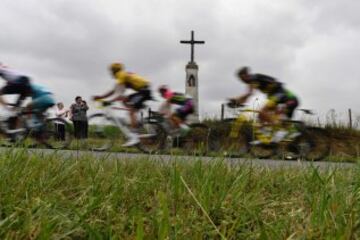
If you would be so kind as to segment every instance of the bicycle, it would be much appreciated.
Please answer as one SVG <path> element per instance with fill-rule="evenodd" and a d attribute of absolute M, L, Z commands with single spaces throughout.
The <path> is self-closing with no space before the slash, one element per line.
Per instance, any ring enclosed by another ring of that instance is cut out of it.
<path fill-rule="evenodd" d="M 30 111 L 24 108 L 19 108 L 15 110 L 15 115 L 0 120 L 0 134 L 4 135 L 3 141 L 5 140 L 2 145 L 5 146 L 13 146 L 11 145 L 20 146 L 33 147 L 39 144 L 43 145 L 48 148 L 55 149 L 64 149 L 70 145 L 72 138 L 71 127 L 64 119 L 56 117 L 49 118 L 46 113 L 41 113 L 34 111 Z M 64 127 L 64 133 L 61 137 L 59 134 L 58 127 L 61 123 Z M 33 139 L 37 143 L 32 143 Z"/>
<path fill-rule="evenodd" d="M 237 118 L 229 120 L 232 124 L 229 136 L 228 146 L 225 145 L 225 151 L 227 151 L 231 154 L 241 156 L 249 153 L 255 157 L 260 158 L 267 158 L 276 156 L 285 159 L 295 159 L 302 158 L 313 161 L 320 160 L 328 156 L 330 149 L 329 137 L 325 130 L 317 127 L 307 126 L 303 121 L 285 120 L 279 120 L 281 126 L 268 126 L 269 131 L 265 134 L 261 125 L 257 123 L 255 115 L 259 113 L 259 111 L 251 109 L 246 109 L 244 105 L 232 106 L 229 107 L 239 108 L 240 113 Z M 280 129 L 285 129 L 288 133 L 280 142 L 273 142 L 274 133 Z M 298 109 L 306 114 L 312 114 L 311 110 L 302 109 Z M 253 118 L 251 119 L 245 115 L 249 113 L 253 114 Z M 229 151 L 226 147 L 230 147 Z"/>
<path fill-rule="evenodd" d="M 150 111 L 146 122 L 157 123 L 161 125 L 163 130 L 162 134 L 158 134 L 160 138 L 161 136 L 163 145 L 161 147 L 162 150 L 167 150 L 170 148 L 181 148 L 185 153 L 193 155 L 206 155 L 211 148 L 211 131 L 210 127 L 203 123 L 194 123 L 188 124 L 190 130 L 184 134 L 181 133 L 180 129 L 175 127 L 171 121 L 162 114 L 156 111 Z"/>
<path fill-rule="evenodd" d="M 124 150 L 124 148 L 120 146 L 126 141 L 127 137 L 131 132 L 124 118 L 116 115 L 116 111 L 114 110 L 128 111 L 128 108 L 117 107 L 111 106 L 114 104 L 104 101 L 94 100 L 101 105 L 96 108 L 103 110 L 88 117 L 89 129 L 89 134 L 88 143 L 90 147 L 90 150 L 97 151 L 106 151 L 111 149 L 116 150 Z M 139 125 L 136 131 L 140 138 L 140 142 L 134 146 L 139 150 L 145 153 L 155 153 L 160 147 L 163 144 L 159 138 L 159 134 L 161 134 L 162 130 L 161 126 L 157 123 L 143 122 L 138 122 Z"/>

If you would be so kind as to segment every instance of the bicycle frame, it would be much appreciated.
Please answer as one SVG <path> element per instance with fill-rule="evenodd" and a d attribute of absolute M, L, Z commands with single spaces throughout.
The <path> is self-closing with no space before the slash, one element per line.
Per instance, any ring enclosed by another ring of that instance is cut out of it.
<path fill-rule="evenodd" d="M 7 135 L 11 135 L 25 132 L 31 130 L 31 127 L 26 123 L 26 119 L 31 118 L 32 118 L 34 114 L 36 117 L 36 112 L 30 111 L 17 111 L 16 115 L 8 117 L 6 120 L 1 120 L 0 129 L 1 131 Z M 8 120 L 12 117 L 13 117 L 17 119 L 17 121 L 19 121 L 23 122 L 21 127 L 13 129 L 9 129 L 8 126 Z M 45 117 L 45 115 L 43 119 L 39 119 L 43 124 Z"/>
<path fill-rule="evenodd" d="M 126 108 L 114 107 L 110 105 L 106 106 L 102 105 L 101 107 L 96 107 L 99 109 L 103 109 L 104 114 L 108 117 L 112 118 L 115 122 L 116 125 L 126 137 L 130 137 L 132 133 L 131 132 L 126 126 L 127 125 L 123 124 L 124 118 L 119 117 L 115 115 L 113 110 L 121 110 L 128 111 L 128 109 Z M 102 101 L 97 100 L 96 102 L 102 103 L 104 102 Z"/>
<path fill-rule="evenodd" d="M 272 136 L 270 135 L 266 135 L 257 130 L 259 130 L 261 125 L 260 124 L 256 124 L 258 119 L 256 115 L 260 113 L 260 112 L 261 111 L 252 109 L 247 108 L 243 109 L 239 109 L 239 114 L 235 119 L 234 123 L 232 125 L 229 136 L 231 138 L 236 138 L 239 136 L 241 127 L 246 123 L 250 123 L 250 124 L 252 131 L 253 139 L 258 140 L 264 144 L 268 144 L 271 142 Z M 279 125 L 281 125 L 281 117 L 275 113 L 273 117 L 274 121 L 275 122 L 279 122 Z M 277 124 L 271 124 L 273 125 L 269 125 L 272 130 L 270 131 L 272 131 L 276 130 L 277 126 Z M 247 116 L 246 113 L 253 113 L 252 117 Z"/>
<path fill-rule="evenodd" d="M 235 138 L 238 136 L 241 126 L 246 122 L 251 122 L 251 119 L 243 113 L 254 113 L 252 120 L 252 129 L 255 130 L 254 132 L 256 133 L 256 129 L 259 129 L 260 125 L 255 124 L 257 119 L 254 114 L 258 114 L 260 112 L 259 110 L 249 109 L 239 109 L 240 114 L 237 117 L 231 129 L 230 135 L 228 136 Z M 268 125 L 275 131 L 277 127 L 281 127 L 285 124 L 289 124 L 289 123 L 294 127 L 300 130 L 304 128 L 304 122 L 300 121 L 289 120 L 285 120 L 280 117 L 282 116 L 274 112 L 273 117 L 274 122 L 278 122 L 275 124 Z M 270 143 L 270 138 L 260 133 L 258 133 L 256 134 L 255 135 L 257 140 L 259 140 L 264 143 L 266 144 Z M 298 111 L 300 111 L 307 115 L 313 115 L 313 111 L 306 109 L 298 109 Z M 292 128 L 288 126 L 287 126 L 286 128 Z"/>
<path fill-rule="evenodd" d="M 7 125 L 7 122 L 5 121 L 1 121 L 0 128 L 1 131 L 5 134 L 9 136 L 9 135 L 16 134 L 24 132 L 26 132 L 27 129 L 25 128 L 9 129 L 6 125 Z"/>
<path fill-rule="evenodd" d="M 170 131 L 175 130 L 179 128 L 175 127 L 170 118 L 163 115 L 156 111 L 152 111 L 150 112 L 149 121 L 153 120 L 158 122 L 162 127 L 166 134 L 171 136 L 174 137 L 178 138 L 181 136 L 177 136 L 173 133 Z M 189 126 L 188 123 L 187 125 Z"/>
<path fill-rule="evenodd" d="M 254 113 L 254 117 L 255 115 L 255 114 L 259 113 L 259 111 L 251 109 L 239 109 L 240 113 L 236 118 L 234 124 L 232 125 L 229 137 L 234 138 L 238 137 L 239 131 L 241 127 L 244 123 L 249 122 L 251 122 L 251 119 L 243 113 Z M 252 122 L 252 126 L 255 126 L 256 120 L 255 116 L 254 118 L 253 116 Z"/>

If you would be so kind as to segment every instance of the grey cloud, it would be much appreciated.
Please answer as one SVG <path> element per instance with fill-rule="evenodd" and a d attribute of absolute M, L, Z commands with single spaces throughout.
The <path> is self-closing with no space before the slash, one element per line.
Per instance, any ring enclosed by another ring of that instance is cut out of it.
<path fill-rule="evenodd" d="M 322 109 L 337 108 L 360 108 L 359 102 L 356 98 L 359 87 L 357 78 L 360 74 L 357 65 L 360 50 L 357 46 L 360 36 L 358 29 L 360 18 L 356 11 L 360 3 L 351 0 L 289 1 L 268 2 L 262 1 L 240 2 L 235 0 L 221 1 L 177 1 L 173 0 L 129 1 L 108 1 L 82 0 L 74 1 L 4 0 L 0 13 L 0 27 L 7 37 L 0 37 L 1 61 L 7 61 L 28 71 L 39 81 L 49 85 L 60 98 L 72 100 L 76 92 L 87 97 L 114 84 L 106 69 L 108 64 L 115 60 L 123 61 L 130 71 L 134 71 L 152 80 L 154 89 L 160 84 L 167 83 L 178 90 L 184 89 L 184 67 L 189 59 L 189 46 L 180 45 L 179 41 L 190 37 L 190 30 L 196 30 L 196 38 L 207 41 L 205 45 L 196 47 L 196 60 L 200 67 L 200 94 L 203 112 L 217 112 L 220 104 L 227 97 L 240 94 L 245 91 L 245 86 L 237 81 L 234 73 L 237 68 L 243 65 L 251 66 L 254 71 L 272 75 L 285 82 L 288 87 L 301 97 L 303 106 Z"/>

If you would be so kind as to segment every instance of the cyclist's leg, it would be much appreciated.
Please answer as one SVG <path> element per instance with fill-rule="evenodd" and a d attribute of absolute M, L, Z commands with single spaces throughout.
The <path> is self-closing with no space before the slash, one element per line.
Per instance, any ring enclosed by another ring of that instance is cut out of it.
<path fill-rule="evenodd" d="M 17 106 L 21 106 L 22 103 L 25 98 L 31 95 L 31 91 L 30 80 L 28 77 L 24 76 L 19 78 L 15 85 L 18 90 L 19 97 L 18 98 L 15 104 Z"/>
<path fill-rule="evenodd" d="M 19 95 L 18 99 L 14 105 L 15 107 L 19 107 L 24 99 L 31 93 L 31 89 L 30 87 L 29 80 L 27 77 L 23 77 L 24 79 L 20 78 L 18 82 L 7 83 L 4 87 L 0 89 L 0 103 L 3 104 L 7 104 L 3 98 L 2 99 L 2 95 L 8 94 L 10 95 L 15 94 Z M 20 127 L 19 124 L 18 117 L 9 117 L 9 129 L 15 129 Z"/>
<path fill-rule="evenodd" d="M 287 98 L 285 102 L 285 106 L 284 113 L 286 117 L 287 120 L 291 120 L 292 119 L 296 108 L 298 107 L 299 103 L 299 102 L 296 96 L 291 93 L 290 93 Z M 284 123 L 288 122 L 285 124 L 285 128 L 290 132 L 289 137 L 292 139 L 300 135 L 300 134 L 293 124 L 290 123 L 290 121 L 285 121 Z"/>
<path fill-rule="evenodd" d="M 187 118 L 190 114 L 194 113 L 194 103 L 192 99 L 188 99 L 185 103 L 183 107 L 180 109 L 181 113 L 181 119 L 183 120 L 183 124 L 185 122 Z"/>
<path fill-rule="evenodd" d="M 137 126 L 137 114 L 140 109 L 144 108 L 144 102 L 150 99 L 151 94 L 149 89 L 145 88 L 147 89 L 142 89 L 135 93 L 128 96 L 127 100 L 125 104 L 130 108 L 129 115 L 130 113 L 131 126 L 132 128 L 136 128 Z"/>
<path fill-rule="evenodd" d="M 139 92 L 135 92 L 137 93 L 130 94 L 126 99 L 123 104 L 129 108 L 129 114 L 131 126 L 132 128 L 136 128 L 137 123 L 136 118 L 136 112 L 137 112 L 135 108 L 134 107 L 135 103 L 137 100 L 139 96 Z"/>
<path fill-rule="evenodd" d="M 129 113 L 131 122 L 131 126 L 133 129 L 132 133 L 129 137 L 129 141 L 122 146 L 126 146 L 124 147 L 136 145 L 140 141 L 139 136 L 135 133 L 134 133 L 136 128 L 138 127 L 137 114 L 140 109 L 144 108 L 144 102 L 150 99 L 150 94 L 151 96 L 150 90 L 146 88 L 147 89 L 142 89 L 135 93 L 130 95 L 127 99 L 125 105 L 129 107 Z"/>
<path fill-rule="evenodd" d="M 138 125 L 137 122 L 137 116 L 138 110 L 133 108 L 130 108 L 129 113 L 130 113 L 131 127 L 134 129 L 136 129 Z"/>
<path fill-rule="evenodd" d="M 7 83 L 5 86 L 0 89 L 0 103 L 3 105 L 7 105 L 8 103 L 4 100 L 5 99 L 1 96 L 6 95 L 19 94 L 19 90 L 17 85 L 12 83 Z"/>
<path fill-rule="evenodd" d="M 293 116 L 294 111 L 298 105 L 298 101 L 295 95 L 294 95 L 289 91 L 287 90 L 283 90 L 285 91 L 280 92 L 275 96 L 277 97 L 275 100 L 277 104 L 278 109 L 280 109 L 280 110 L 277 115 L 282 117 L 282 120 L 291 120 Z M 288 134 L 292 132 L 291 129 L 292 124 L 288 121 L 280 121 L 278 126 L 279 128 L 274 134 L 273 140 L 274 142 L 278 142 L 285 138 Z M 280 104 L 285 106 L 281 108 L 279 106 Z"/>
<path fill-rule="evenodd" d="M 285 90 L 283 94 L 278 99 L 278 105 L 277 112 L 278 116 L 281 116 L 280 120 L 291 120 L 293 116 L 294 112 L 297 107 L 299 103 L 298 100 L 295 95 L 293 95 L 290 91 L 286 90 Z M 282 126 L 286 128 L 287 121 L 281 121 L 282 124 L 285 124 L 285 126 Z"/>
<path fill-rule="evenodd" d="M 265 125 L 269 124 L 272 125 L 276 123 L 276 118 L 275 120 L 274 111 L 275 113 L 278 102 L 277 104 L 277 96 L 273 96 L 270 96 L 267 101 L 263 108 L 260 110 L 259 115 L 260 124 Z"/>
<path fill-rule="evenodd" d="M 35 136 L 36 140 L 40 143 L 46 145 L 44 146 L 50 147 L 48 143 L 46 141 L 44 134 L 44 127 L 45 127 L 44 123 L 45 121 L 44 116 L 44 112 L 45 112 L 51 107 L 55 105 L 55 101 L 51 94 L 47 94 L 33 99 L 27 106 L 28 110 L 37 113 L 33 116 L 36 116 L 39 126 L 34 129 L 36 133 Z"/>
<path fill-rule="evenodd" d="M 184 120 L 184 116 L 182 112 L 178 109 L 171 115 L 170 119 L 174 126 L 177 128 L 182 124 Z"/>
<path fill-rule="evenodd" d="M 131 126 L 132 130 L 127 129 L 127 131 L 130 131 L 126 134 L 124 134 L 128 137 L 128 141 L 124 144 L 121 146 L 126 147 L 130 147 L 135 145 L 139 143 L 140 142 L 138 134 L 137 134 L 135 129 L 137 128 L 137 115 L 138 109 L 135 108 L 131 106 L 131 108 L 129 105 L 129 113 L 131 124 Z M 125 125 L 124 128 L 126 128 Z"/>
<path fill-rule="evenodd" d="M 17 81 L 9 83 L 3 87 L 0 91 L 0 95 L 9 94 L 18 94 L 19 96 L 17 99 L 16 103 L 15 101 L 15 106 L 20 106 L 22 102 L 25 98 L 31 94 L 31 92 L 30 81 L 28 77 L 22 77 L 17 80 Z"/>
<path fill-rule="evenodd" d="M 186 101 L 184 105 L 177 109 L 173 115 L 172 115 L 171 119 L 175 125 L 175 126 L 180 128 L 183 132 L 185 134 L 189 129 L 189 128 L 185 123 L 188 116 L 194 112 L 194 105 L 192 100 L 190 99 Z"/>
<path fill-rule="evenodd" d="M 37 120 L 41 123 L 44 121 L 43 117 L 43 113 L 47 111 L 47 109 L 55 105 L 55 101 L 50 93 L 45 95 L 41 96 L 33 99 L 26 107 L 28 111 L 35 112 Z"/>
<path fill-rule="evenodd" d="M 299 106 L 299 101 L 297 97 L 292 93 L 289 91 L 287 91 L 286 99 L 285 104 L 285 114 L 289 120 L 291 120 L 294 114 L 295 109 Z"/>
<path fill-rule="evenodd" d="M 280 141 L 286 136 L 287 132 L 282 124 L 282 120 L 280 122 L 281 112 L 279 112 L 279 105 L 284 102 L 285 93 L 282 91 L 276 93 L 269 96 L 268 100 L 265 106 L 261 111 L 259 115 L 260 120 L 262 121 L 263 126 L 264 128 L 264 123 L 266 123 L 270 124 L 273 130 L 271 134 L 273 136 L 271 140 L 271 142 L 278 142 Z"/>

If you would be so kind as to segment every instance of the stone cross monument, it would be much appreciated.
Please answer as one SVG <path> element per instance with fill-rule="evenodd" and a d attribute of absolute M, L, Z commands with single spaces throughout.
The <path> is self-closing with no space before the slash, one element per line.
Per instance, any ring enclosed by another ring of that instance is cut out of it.
<path fill-rule="evenodd" d="M 193 98 L 195 106 L 195 112 L 188 118 L 192 122 L 198 122 L 199 120 L 199 98 L 198 94 L 199 90 L 198 73 L 198 66 L 194 60 L 194 45 L 197 44 L 203 44 L 206 42 L 204 41 L 195 41 L 194 38 L 194 31 L 191 31 L 191 40 L 184 40 L 180 41 L 180 43 L 185 44 L 190 44 L 191 46 L 191 59 L 186 66 L 186 76 L 185 89 L 185 93 Z"/>

